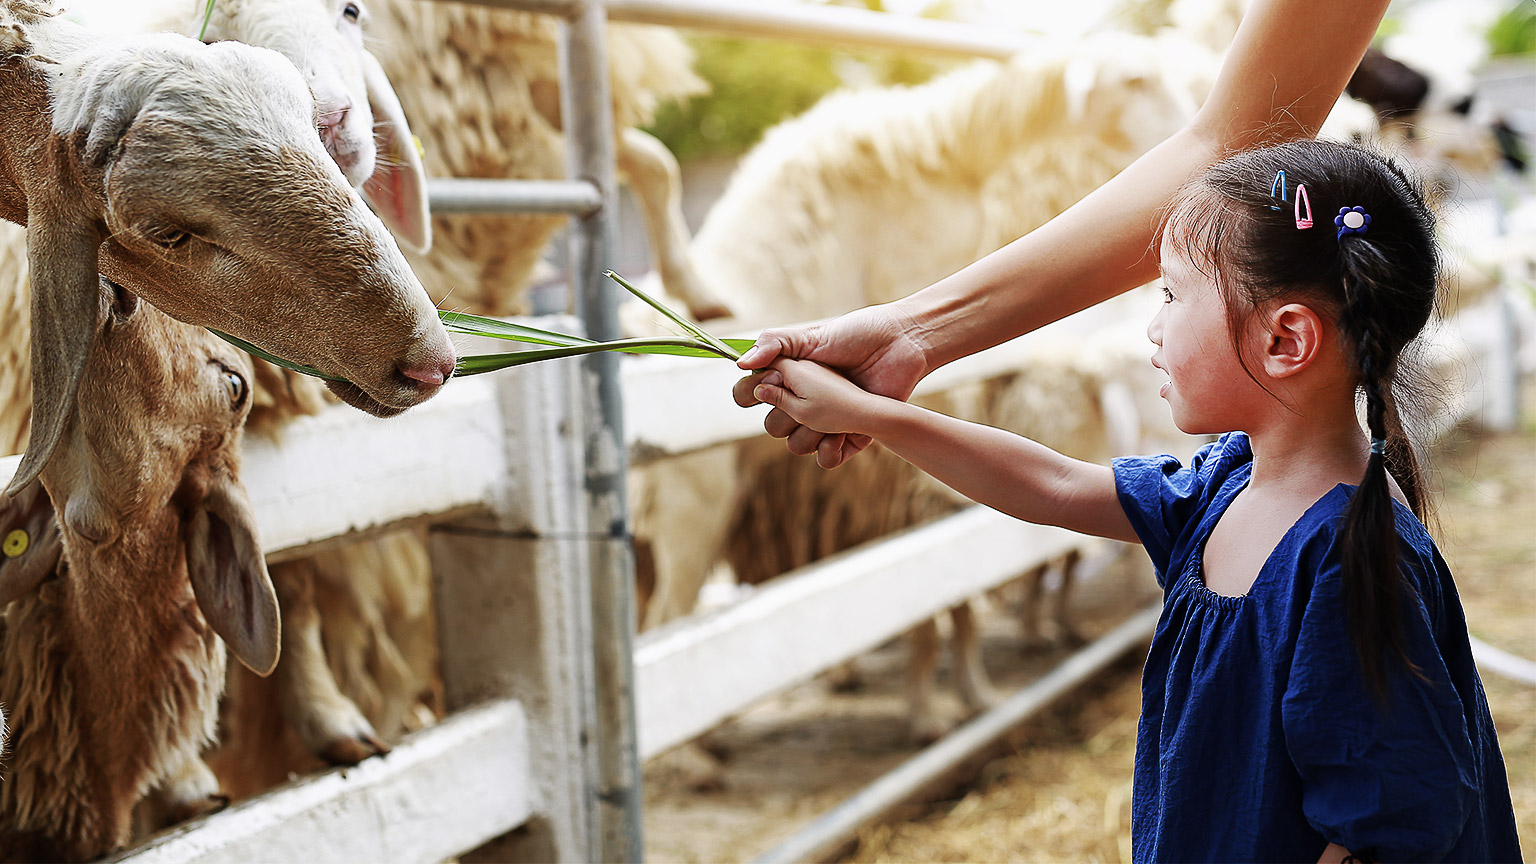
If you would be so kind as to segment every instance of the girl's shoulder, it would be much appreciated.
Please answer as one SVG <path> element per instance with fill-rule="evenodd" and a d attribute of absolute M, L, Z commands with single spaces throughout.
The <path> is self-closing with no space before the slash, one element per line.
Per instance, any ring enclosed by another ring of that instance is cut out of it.
<path fill-rule="evenodd" d="M 1342 578 L 1342 565 L 1344 528 L 1352 501 L 1358 489 L 1355 485 L 1340 483 L 1323 496 L 1305 513 L 1294 527 L 1291 539 L 1297 555 L 1320 583 L 1336 582 Z M 1408 506 L 1394 499 L 1393 503 L 1398 540 L 1400 569 L 1404 578 L 1419 596 L 1439 597 L 1451 579 L 1449 567 L 1429 531 Z"/>

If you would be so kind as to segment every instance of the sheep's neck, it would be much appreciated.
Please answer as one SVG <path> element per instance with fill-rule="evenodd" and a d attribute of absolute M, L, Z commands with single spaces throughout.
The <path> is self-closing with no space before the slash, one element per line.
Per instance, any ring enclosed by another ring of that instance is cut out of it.
<path fill-rule="evenodd" d="M 133 805 L 164 778 L 162 773 L 194 755 L 211 739 L 224 679 L 224 652 L 199 611 L 188 579 L 182 543 L 117 542 L 93 551 L 66 531 L 69 564 L 36 593 L 12 606 L 0 693 L 16 726 L 10 776 L 0 787 L 0 821 L 13 827 L 0 833 L 31 834 L 52 839 L 70 858 L 94 858 L 126 843 L 131 837 Z M 22 686 L 35 669 L 53 670 L 54 682 Z M 171 522 L 168 537 L 179 531 L 179 523 Z"/>

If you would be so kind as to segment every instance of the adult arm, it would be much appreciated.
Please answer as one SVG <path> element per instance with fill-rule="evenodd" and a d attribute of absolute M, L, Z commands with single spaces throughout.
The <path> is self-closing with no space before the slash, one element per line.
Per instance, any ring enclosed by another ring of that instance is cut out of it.
<path fill-rule="evenodd" d="M 1110 181 L 1038 229 L 925 289 L 893 303 L 854 312 L 821 325 L 767 330 L 740 364 L 745 369 L 763 369 L 778 355 L 812 359 L 840 370 L 870 391 L 905 400 L 922 376 L 955 359 L 991 347 L 1142 284 L 1156 276 L 1155 230 L 1162 210 L 1179 187 L 1202 168 L 1229 153 L 1261 144 L 1314 136 L 1358 64 L 1385 11 L 1388 0 L 1256 0 L 1240 25 L 1211 94 L 1189 125 L 1142 156 Z M 822 435 L 795 428 L 781 412 L 771 412 L 765 424 L 799 454 L 819 450 L 838 464 L 866 444 L 822 443 Z M 749 378 L 734 389 L 738 404 L 755 405 Z"/>

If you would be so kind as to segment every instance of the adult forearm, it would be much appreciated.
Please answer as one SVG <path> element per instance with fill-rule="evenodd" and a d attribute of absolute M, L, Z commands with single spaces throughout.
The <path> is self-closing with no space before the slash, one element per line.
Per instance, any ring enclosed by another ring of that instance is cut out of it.
<path fill-rule="evenodd" d="M 1188 126 L 1144 155 L 1103 186 L 1038 229 L 968 267 L 895 304 L 913 323 L 913 336 L 924 348 L 929 369 L 1025 333 L 1148 281 L 1158 272 L 1153 242 L 1161 213 L 1175 192 L 1202 167 L 1231 152 L 1264 143 L 1315 135 L 1354 71 L 1386 9 L 1388 0 L 1254 0 L 1232 43 L 1211 94 Z"/>
<path fill-rule="evenodd" d="M 1046 224 L 958 272 L 895 304 L 916 323 L 932 369 L 1028 332 L 1140 285 L 1157 276 L 1158 261 L 1152 244 L 1163 207 L 1187 178 L 1217 157 L 1219 144 L 1190 127 L 1148 152 L 1113 179 Z"/>

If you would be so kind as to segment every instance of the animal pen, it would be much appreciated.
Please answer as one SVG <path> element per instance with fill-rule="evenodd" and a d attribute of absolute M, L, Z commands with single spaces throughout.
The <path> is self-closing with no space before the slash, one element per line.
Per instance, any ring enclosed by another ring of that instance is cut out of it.
<path fill-rule="evenodd" d="M 137 862 L 300 860 L 433 863 L 483 848 L 497 860 L 640 860 L 640 762 L 707 730 L 753 703 L 847 660 L 962 602 L 1084 544 L 1085 538 L 976 507 L 777 579 L 731 607 L 635 637 L 624 480 L 631 455 L 650 461 L 760 434 L 760 414 L 734 409 L 725 394 L 739 373 L 728 365 L 659 357 L 630 362 L 607 353 L 452 382 L 438 397 L 385 424 L 343 407 L 294 422 L 279 445 L 249 441 L 244 474 L 270 560 L 294 559 L 318 547 L 404 524 L 428 524 L 448 717 L 405 740 L 388 755 L 306 778 L 161 835 L 117 858 Z M 844 8 L 769 7 L 723 0 L 475 0 L 560 17 L 564 108 L 571 181 L 434 180 L 429 191 L 434 212 L 569 212 L 577 315 L 540 319 L 536 326 L 610 340 L 618 335 L 614 290 L 603 276 L 614 246 L 616 186 L 603 26 L 610 19 L 772 37 L 1004 58 L 1026 47 L 1022 37 L 944 22 L 908 20 Z M 966 725 L 823 818 L 764 860 L 804 860 L 818 856 L 856 828 L 1151 636 L 1156 608 L 1142 611 L 997 708 Z M 1025 338 L 951 365 L 926 378 L 919 393 L 937 391 L 1018 368 Z M 18 459 L 0 460 L 0 477 L 10 477 Z"/>

